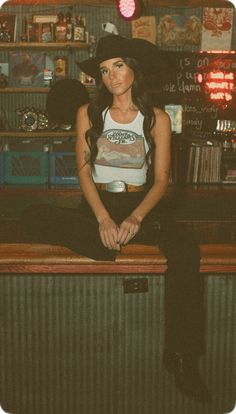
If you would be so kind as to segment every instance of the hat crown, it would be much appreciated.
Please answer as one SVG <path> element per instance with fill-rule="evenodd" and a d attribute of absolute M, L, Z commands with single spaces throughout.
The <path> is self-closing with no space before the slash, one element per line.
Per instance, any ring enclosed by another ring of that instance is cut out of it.
<path fill-rule="evenodd" d="M 130 40 L 122 37 L 118 35 L 112 35 L 112 34 L 107 36 L 100 39 L 97 46 L 96 53 L 96 60 L 99 64 L 100 63 L 106 60 L 117 57 L 129 57 L 127 56 L 131 53 L 130 46 Z"/>

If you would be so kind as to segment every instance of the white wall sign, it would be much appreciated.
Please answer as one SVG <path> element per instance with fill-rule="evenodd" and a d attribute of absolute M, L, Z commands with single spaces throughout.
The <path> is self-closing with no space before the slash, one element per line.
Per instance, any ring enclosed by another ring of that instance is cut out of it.
<path fill-rule="evenodd" d="M 11 414 L 9 413 L 5 413 L 7 412 L 3 410 L 0 404 L 0 414 Z"/>
<path fill-rule="evenodd" d="M 236 404 L 232 411 L 225 413 L 228 414 L 236 414 Z"/>
<path fill-rule="evenodd" d="M 236 9 L 236 0 L 230 0 L 230 3 L 232 3 Z"/>
<path fill-rule="evenodd" d="M 1 8 L 3 4 L 7 2 L 9 0 L 0 0 L 0 8 Z"/>

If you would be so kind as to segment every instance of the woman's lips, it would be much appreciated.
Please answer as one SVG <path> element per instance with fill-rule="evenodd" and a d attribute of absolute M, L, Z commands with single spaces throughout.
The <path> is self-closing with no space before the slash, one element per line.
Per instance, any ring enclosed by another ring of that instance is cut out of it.
<path fill-rule="evenodd" d="M 111 88 L 116 88 L 120 86 L 120 83 L 114 83 L 116 84 L 111 84 Z"/>

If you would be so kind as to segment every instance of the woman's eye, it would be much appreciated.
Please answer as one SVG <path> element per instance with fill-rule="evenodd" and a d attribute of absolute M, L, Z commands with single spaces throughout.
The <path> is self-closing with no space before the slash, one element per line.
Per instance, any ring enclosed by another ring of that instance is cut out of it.
<path fill-rule="evenodd" d="M 105 69 L 101 69 L 101 72 L 100 70 L 101 75 L 105 75 L 107 72 L 107 70 Z"/>
<path fill-rule="evenodd" d="M 121 68 L 125 65 L 123 63 L 119 63 L 116 65 L 117 68 Z"/>

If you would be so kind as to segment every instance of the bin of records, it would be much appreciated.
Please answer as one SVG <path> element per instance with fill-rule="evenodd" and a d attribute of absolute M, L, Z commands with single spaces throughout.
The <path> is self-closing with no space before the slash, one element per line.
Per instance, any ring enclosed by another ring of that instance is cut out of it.
<path fill-rule="evenodd" d="M 44 141 L 27 139 L 17 140 L 11 139 L 13 140 L 9 140 L 8 151 L 5 152 L 5 180 L 6 184 L 26 184 L 30 185 L 41 184 L 48 184 L 48 147 Z"/>

